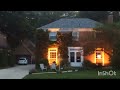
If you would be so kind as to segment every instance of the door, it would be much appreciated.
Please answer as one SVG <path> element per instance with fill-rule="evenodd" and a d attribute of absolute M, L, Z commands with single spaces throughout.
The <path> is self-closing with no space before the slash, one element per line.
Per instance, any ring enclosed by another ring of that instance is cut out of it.
<path fill-rule="evenodd" d="M 69 61 L 71 66 L 74 67 L 82 67 L 83 58 L 82 54 L 83 50 L 81 50 L 78 48 L 74 49 L 76 48 L 72 49 L 74 48 L 70 49 L 69 50 Z"/>
<path fill-rule="evenodd" d="M 81 56 L 80 52 L 70 52 L 70 62 L 71 66 L 76 67 L 82 66 L 81 65 Z"/>

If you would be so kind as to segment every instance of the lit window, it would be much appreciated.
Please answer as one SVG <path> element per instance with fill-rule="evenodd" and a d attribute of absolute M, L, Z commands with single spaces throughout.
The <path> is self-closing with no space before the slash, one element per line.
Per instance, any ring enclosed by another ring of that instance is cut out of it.
<path fill-rule="evenodd" d="M 72 32 L 72 34 L 73 40 L 78 41 L 79 39 L 79 32 Z"/>
<path fill-rule="evenodd" d="M 96 56 L 97 59 L 101 59 L 102 57 L 100 53 L 97 53 Z"/>
<path fill-rule="evenodd" d="M 50 41 L 56 41 L 57 39 L 56 34 L 57 36 L 57 32 L 51 32 L 50 31 L 49 36 Z"/>
<path fill-rule="evenodd" d="M 49 64 L 51 64 L 55 61 L 57 64 L 57 48 L 49 48 L 48 51 L 48 56 Z"/>

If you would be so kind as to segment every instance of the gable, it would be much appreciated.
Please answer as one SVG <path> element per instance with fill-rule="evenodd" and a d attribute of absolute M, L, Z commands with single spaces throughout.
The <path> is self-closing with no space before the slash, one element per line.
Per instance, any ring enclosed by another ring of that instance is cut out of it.
<path fill-rule="evenodd" d="M 20 45 L 20 46 L 16 48 L 14 53 L 17 55 L 31 55 L 31 53 L 22 45 Z"/>

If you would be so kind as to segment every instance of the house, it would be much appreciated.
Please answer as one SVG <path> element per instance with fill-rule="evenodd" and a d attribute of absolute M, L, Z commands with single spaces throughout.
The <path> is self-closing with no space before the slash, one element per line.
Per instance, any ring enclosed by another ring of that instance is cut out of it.
<path fill-rule="evenodd" d="M 21 41 L 21 44 L 16 48 L 14 53 L 16 57 L 17 60 L 17 62 L 20 57 L 26 57 L 28 59 L 28 63 L 31 64 L 35 63 L 34 62 L 34 58 L 35 60 L 34 56 L 35 44 L 31 41 L 28 39 L 23 39 L 25 40 Z"/>
<path fill-rule="evenodd" d="M 85 18 L 64 18 L 57 20 L 53 22 L 43 26 L 39 28 L 36 29 L 40 30 L 38 29 L 48 30 L 49 32 L 49 38 L 51 41 L 55 41 L 57 40 L 56 38 L 57 32 L 61 32 L 64 33 L 68 32 L 72 32 L 73 41 L 74 41 L 73 45 L 67 47 L 68 53 L 68 60 L 71 66 L 74 67 L 82 67 L 83 61 L 87 59 L 88 60 L 98 65 L 101 64 L 103 66 L 105 66 L 109 64 L 109 56 L 104 51 L 104 46 L 102 46 L 102 39 L 97 42 L 95 50 L 94 52 L 90 54 L 85 56 L 84 54 L 86 45 L 90 45 L 92 46 L 91 42 L 95 42 L 90 39 L 98 37 L 96 32 L 94 28 L 101 26 L 102 24 L 98 22 L 91 19 Z M 54 61 L 59 62 L 58 57 L 59 57 L 58 48 L 59 47 L 51 47 L 53 48 L 48 48 L 48 56 L 49 64 L 50 64 Z"/>
<path fill-rule="evenodd" d="M 0 33 L 0 49 L 10 48 L 9 47 L 9 46 L 7 42 L 7 36 L 1 32 Z"/>

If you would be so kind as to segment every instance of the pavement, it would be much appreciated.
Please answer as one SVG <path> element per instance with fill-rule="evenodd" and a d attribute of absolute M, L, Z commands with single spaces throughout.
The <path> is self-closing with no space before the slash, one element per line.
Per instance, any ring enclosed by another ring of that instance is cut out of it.
<path fill-rule="evenodd" d="M 33 64 L 31 65 L 17 65 L 14 67 L 9 68 L 5 69 L 0 69 L 0 79 L 21 79 L 25 76 L 29 74 L 29 70 L 35 68 L 35 65 Z"/>

